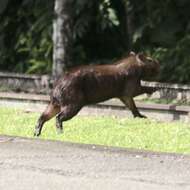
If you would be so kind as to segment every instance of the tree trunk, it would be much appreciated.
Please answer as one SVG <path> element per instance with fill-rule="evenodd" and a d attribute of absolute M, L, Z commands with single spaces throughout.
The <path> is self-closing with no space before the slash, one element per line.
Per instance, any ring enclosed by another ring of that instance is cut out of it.
<path fill-rule="evenodd" d="M 128 32 L 129 48 L 131 50 L 133 42 L 133 36 L 135 28 L 135 23 L 134 25 L 135 21 L 134 8 L 134 0 L 128 0 L 128 2 L 126 4 L 126 11 L 127 15 L 126 24 Z"/>
<path fill-rule="evenodd" d="M 72 59 L 71 61 L 72 55 L 72 50 L 73 34 L 72 25 L 73 27 L 72 18 L 72 5 L 71 0 L 55 0 L 55 7 L 54 12 L 55 10 L 55 16 L 53 26 L 53 42 L 54 46 L 53 51 L 53 65 L 52 72 L 53 78 L 57 78 L 62 74 L 63 74 L 65 70 L 72 65 Z"/>
<path fill-rule="evenodd" d="M 119 0 L 121 1 L 115 0 L 111 0 L 111 2 L 117 13 L 118 18 L 120 23 L 119 29 L 121 33 L 122 39 L 122 44 L 126 52 L 131 50 L 131 41 L 130 32 L 128 24 L 129 17 L 128 19 L 128 9 L 127 7 L 128 1 L 124 0 Z"/>

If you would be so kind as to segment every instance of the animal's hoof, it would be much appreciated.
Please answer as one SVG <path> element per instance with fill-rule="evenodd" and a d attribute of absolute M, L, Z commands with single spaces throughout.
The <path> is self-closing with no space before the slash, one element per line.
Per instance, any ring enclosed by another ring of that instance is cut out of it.
<path fill-rule="evenodd" d="M 35 132 L 34 133 L 34 137 L 39 137 L 41 135 Z"/>
<path fill-rule="evenodd" d="M 63 129 L 59 128 L 57 128 L 57 134 L 63 134 Z"/>
<path fill-rule="evenodd" d="M 134 116 L 136 118 L 148 118 L 144 115 L 140 115 L 142 114 Z"/>
<path fill-rule="evenodd" d="M 34 135 L 34 137 L 39 137 L 40 135 L 40 130 L 36 129 L 38 130 L 35 130 Z"/>
<path fill-rule="evenodd" d="M 144 118 L 148 118 L 144 115 L 141 114 L 137 117 Z"/>
<path fill-rule="evenodd" d="M 138 116 L 141 118 L 147 118 L 147 116 L 143 115 Z"/>

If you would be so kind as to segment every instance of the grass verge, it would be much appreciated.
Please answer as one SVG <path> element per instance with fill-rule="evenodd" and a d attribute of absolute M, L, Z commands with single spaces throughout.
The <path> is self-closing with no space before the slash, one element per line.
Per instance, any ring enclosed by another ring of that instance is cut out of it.
<path fill-rule="evenodd" d="M 123 119 L 111 117 L 86 117 L 78 116 L 64 123 L 64 133 L 60 135 L 56 135 L 55 124 L 55 120 L 53 119 L 46 123 L 43 129 L 41 138 L 46 139 L 66 141 L 73 142 L 89 144 L 95 144 L 112 146 L 123 147 L 156 151 L 169 152 L 186 153 L 190 153 L 190 128 L 188 124 L 176 122 L 166 123 L 168 122 L 160 122 L 147 119 Z M 0 134 L 9 135 L 21 136 L 26 137 L 33 137 L 34 127 L 39 114 L 35 113 L 25 113 L 23 110 L 6 108 L 0 108 L 0 115 L 1 120 L 0 125 Z"/>

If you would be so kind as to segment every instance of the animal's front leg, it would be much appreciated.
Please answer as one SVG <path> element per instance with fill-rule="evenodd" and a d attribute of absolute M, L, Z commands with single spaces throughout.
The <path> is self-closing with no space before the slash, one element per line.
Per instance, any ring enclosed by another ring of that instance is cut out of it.
<path fill-rule="evenodd" d="M 128 107 L 131 111 L 134 117 L 146 118 L 147 117 L 141 114 L 140 113 L 138 110 L 132 97 L 121 97 L 120 99 L 127 107 L 128 105 Z"/>

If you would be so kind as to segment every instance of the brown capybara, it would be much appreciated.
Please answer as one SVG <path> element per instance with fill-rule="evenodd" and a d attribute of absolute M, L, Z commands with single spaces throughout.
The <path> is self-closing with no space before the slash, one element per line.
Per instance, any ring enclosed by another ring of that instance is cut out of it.
<path fill-rule="evenodd" d="M 150 87 L 145 87 L 141 86 L 141 79 L 147 80 L 148 79 L 155 76 L 159 73 L 159 63 L 151 58 L 142 54 L 136 54 L 131 52 L 127 58 L 122 59 L 114 64 L 106 65 L 98 65 L 81 66 L 70 70 L 63 75 L 55 84 L 52 91 L 49 104 L 46 109 L 42 114 L 39 119 L 35 128 L 34 136 L 40 136 L 42 128 L 44 123 L 56 115 L 56 127 L 58 132 L 61 132 L 63 129 L 62 122 L 70 119 L 78 113 L 82 107 L 86 105 L 93 104 L 113 98 L 118 98 L 131 110 L 134 117 L 146 117 L 141 115 L 138 110 L 133 99 L 136 96 L 145 93 L 151 94 L 156 90 Z"/>

